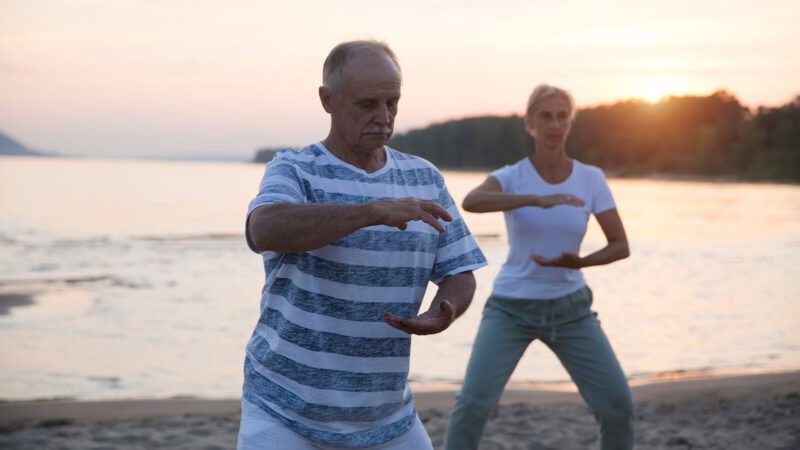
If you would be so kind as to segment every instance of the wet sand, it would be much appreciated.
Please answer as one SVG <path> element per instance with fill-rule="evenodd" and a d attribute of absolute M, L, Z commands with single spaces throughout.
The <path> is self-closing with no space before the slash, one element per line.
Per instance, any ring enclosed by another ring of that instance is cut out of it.
<path fill-rule="evenodd" d="M 633 388 L 637 406 L 636 449 L 800 449 L 800 372 L 785 373 L 683 380 L 638 385 Z M 170 399 L 91 402 L 48 401 L 0 403 L 0 448 L 7 449 L 230 449 L 235 447 L 239 416 L 239 400 Z M 598 430 L 592 415 L 576 393 L 528 389 L 509 389 L 487 426 L 480 449 L 599 449 Z M 453 389 L 430 391 L 419 389 L 416 395 L 418 410 L 436 448 L 442 448 L 445 430 L 455 393 Z"/>

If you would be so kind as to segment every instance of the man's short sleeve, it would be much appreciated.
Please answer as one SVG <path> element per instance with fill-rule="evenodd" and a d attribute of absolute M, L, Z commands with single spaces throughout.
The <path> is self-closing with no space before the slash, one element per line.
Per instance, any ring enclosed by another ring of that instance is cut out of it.
<path fill-rule="evenodd" d="M 453 275 L 463 272 L 474 270 L 487 265 L 486 259 L 477 244 L 466 225 L 455 203 L 443 184 L 438 201 L 450 214 L 454 219 L 450 222 L 445 224 L 445 231 L 439 235 L 436 259 L 430 279 L 437 284 L 447 276 Z"/>
<path fill-rule="evenodd" d="M 305 196 L 302 188 L 303 184 L 298 174 L 298 169 L 284 152 L 292 152 L 292 150 L 285 150 L 276 154 L 266 168 L 265 173 L 261 181 L 257 196 L 250 201 L 248 209 L 245 227 L 245 233 L 247 244 L 251 250 L 256 251 L 253 246 L 248 228 L 250 216 L 254 210 L 261 206 L 282 203 L 305 203 Z"/>
<path fill-rule="evenodd" d="M 592 202 L 592 214 L 598 214 L 608 210 L 616 208 L 616 204 L 605 177 L 601 169 L 592 166 L 593 184 L 592 193 L 593 197 Z"/>

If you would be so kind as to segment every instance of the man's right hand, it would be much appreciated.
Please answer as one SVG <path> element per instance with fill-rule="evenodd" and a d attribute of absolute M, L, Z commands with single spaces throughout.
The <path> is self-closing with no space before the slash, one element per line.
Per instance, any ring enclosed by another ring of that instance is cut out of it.
<path fill-rule="evenodd" d="M 446 231 L 439 220 L 452 221 L 452 217 L 444 208 L 434 201 L 408 197 L 410 198 L 379 200 L 370 203 L 377 218 L 376 225 L 383 225 L 395 227 L 401 230 L 406 230 L 408 221 L 420 220 L 428 224 L 440 232 Z"/>

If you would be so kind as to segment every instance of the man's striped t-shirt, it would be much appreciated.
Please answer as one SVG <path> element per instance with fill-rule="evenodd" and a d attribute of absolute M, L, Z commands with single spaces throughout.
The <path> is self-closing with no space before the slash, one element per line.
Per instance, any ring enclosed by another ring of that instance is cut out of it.
<path fill-rule="evenodd" d="M 441 233 L 422 221 L 410 221 L 406 230 L 385 226 L 373 226 L 361 229 L 319 249 L 300 253 L 262 253 L 266 279 L 261 298 L 260 319 L 247 347 L 243 398 L 308 440 L 331 447 L 364 448 L 387 442 L 409 430 L 417 415 L 407 382 L 411 336 L 386 324 L 382 317 L 384 310 L 405 318 L 417 315 L 429 280 L 437 284 L 447 276 L 483 267 L 487 263 L 446 188 L 441 173 L 426 160 L 385 147 L 386 165 L 370 174 L 337 158 L 319 142 L 299 151 L 285 150 L 278 153 L 267 167 L 258 195 L 251 201 L 248 214 L 260 206 L 279 203 L 309 204 L 314 203 L 346 204 L 409 197 L 436 201 L 453 216 L 453 222 L 442 222 L 447 231 Z"/>

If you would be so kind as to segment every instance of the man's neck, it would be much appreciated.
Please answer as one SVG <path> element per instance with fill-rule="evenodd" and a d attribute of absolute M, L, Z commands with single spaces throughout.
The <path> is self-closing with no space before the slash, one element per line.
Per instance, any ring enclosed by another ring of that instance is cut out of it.
<path fill-rule="evenodd" d="M 363 150 L 351 149 L 348 145 L 337 140 L 330 135 L 321 142 L 330 152 L 341 160 L 349 164 L 359 168 L 369 173 L 373 173 L 383 168 L 387 160 L 386 152 L 383 146 L 378 147 L 372 150 Z"/>

